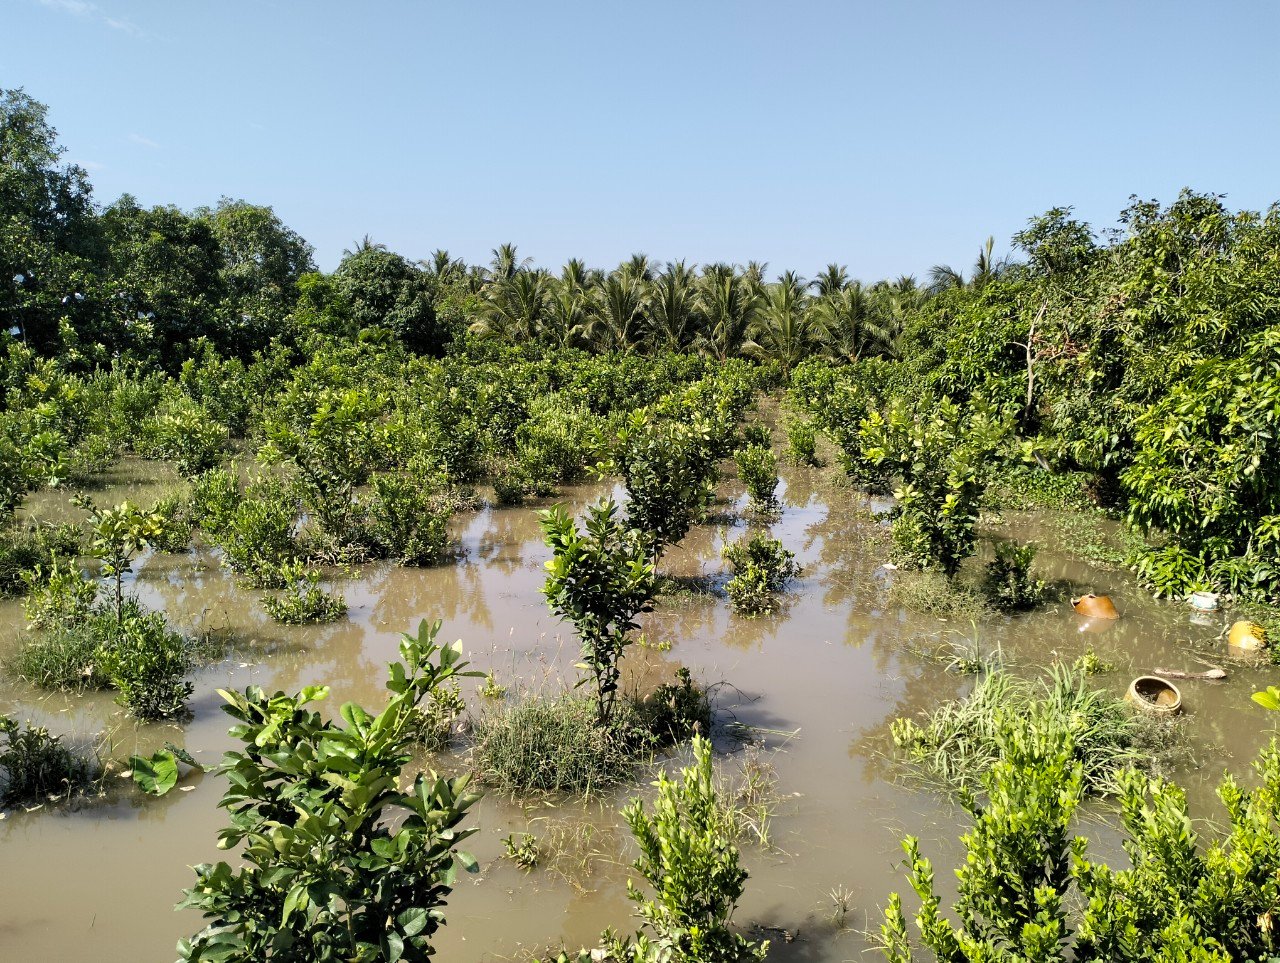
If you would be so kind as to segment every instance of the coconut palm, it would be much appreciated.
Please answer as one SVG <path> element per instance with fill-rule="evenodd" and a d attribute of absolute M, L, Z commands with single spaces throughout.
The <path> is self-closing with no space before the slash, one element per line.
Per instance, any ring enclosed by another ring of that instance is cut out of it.
<path fill-rule="evenodd" d="M 738 275 L 728 265 L 713 265 L 705 269 L 698 286 L 699 306 L 704 324 L 694 343 L 699 350 L 722 362 L 738 352 L 758 311 L 758 298 L 745 278 Z"/>
<path fill-rule="evenodd" d="M 558 348 L 566 348 L 579 345 L 584 340 L 591 317 L 589 289 L 562 277 L 559 281 L 552 281 L 552 294 L 549 300 L 541 333 L 543 340 Z"/>
<path fill-rule="evenodd" d="M 679 351 L 689 346 L 696 332 L 697 316 L 697 299 L 696 274 L 682 261 L 667 264 L 650 285 L 647 315 L 650 335 L 656 347 L 670 351 Z"/>
<path fill-rule="evenodd" d="M 528 269 L 532 264 L 532 258 L 519 259 L 516 244 L 505 243 L 492 250 L 489 272 L 490 279 L 496 282 L 509 281 L 518 274 Z"/>
<path fill-rule="evenodd" d="M 897 331 L 895 322 L 883 314 L 877 301 L 859 281 L 853 281 L 844 287 L 816 300 L 812 307 L 815 326 L 825 354 L 838 360 L 853 361 L 863 357 L 891 354 Z"/>
<path fill-rule="evenodd" d="M 743 353 L 761 360 L 777 360 L 787 372 L 811 352 L 816 341 L 813 318 L 808 306 L 807 283 L 794 272 L 789 271 L 782 274 L 777 282 L 765 288 L 759 311 L 750 329 L 751 338 L 741 346 Z"/>
<path fill-rule="evenodd" d="M 501 338 L 514 342 L 528 341 L 538 336 L 544 323 L 551 291 L 551 278 L 545 270 L 527 270 L 522 268 L 505 280 L 490 282 L 486 289 L 486 297 L 481 307 L 481 317 L 469 328 L 476 336 Z"/>
<path fill-rule="evenodd" d="M 815 287 L 820 297 L 830 296 L 846 288 L 850 283 L 847 267 L 830 262 L 811 284 Z"/>
<path fill-rule="evenodd" d="M 945 264 L 935 265 L 930 272 L 930 290 L 935 293 L 947 290 L 968 288 L 978 290 L 1000 276 L 1007 268 L 1007 260 L 994 258 L 994 237 L 989 236 L 980 250 L 968 282 L 961 272 Z"/>
<path fill-rule="evenodd" d="M 607 275 L 599 290 L 599 295 L 593 302 L 593 318 L 588 332 L 593 345 L 603 350 L 628 353 L 642 341 L 644 334 L 645 304 L 645 283 L 621 270 Z"/>

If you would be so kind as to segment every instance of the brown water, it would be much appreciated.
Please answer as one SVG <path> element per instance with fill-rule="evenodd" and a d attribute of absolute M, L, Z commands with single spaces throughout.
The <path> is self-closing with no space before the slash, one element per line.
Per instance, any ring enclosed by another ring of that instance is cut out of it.
<path fill-rule="evenodd" d="M 918 834 L 945 879 L 961 821 L 944 795 L 901 782 L 902 770 L 884 758 L 888 721 L 964 693 L 970 681 L 918 656 L 919 648 L 976 633 L 986 651 L 999 645 L 1014 664 L 1031 668 L 1093 648 L 1121 666 L 1097 682 L 1120 693 L 1133 675 L 1157 667 L 1199 670 L 1188 643 L 1208 644 L 1229 620 L 1227 612 L 1194 626 L 1183 607 L 1151 603 L 1126 576 L 1071 560 L 1036 517 L 1010 515 L 999 531 L 1049 542 L 1037 567 L 1076 590 L 1110 591 L 1124 617 L 1094 633 L 1064 603 L 1018 618 L 991 617 L 974 628 L 887 606 L 883 543 L 859 496 L 828 481 L 828 472 L 786 471 L 786 509 L 771 529 L 797 555 L 806 572 L 779 615 L 753 620 L 738 619 L 719 596 L 664 598 L 645 624 L 648 637 L 672 641 L 670 652 L 632 648 L 633 669 L 651 681 L 687 664 L 702 681 L 731 683 L 718 689 L 719 718 L 758 727 L 782 797 L 773 825 L 773 850 L 743 846 L 751 881 L 737 920 L 790 931 L 792 943 L 774 932 L 773 960 L 829 963 L 860 958 L 869 944 L 857 930 L 876 926 L 887 892 L 901 887 L 899 838 Z M 328 627 L 282 627 L 265 618 L 256 593 L 239 588 L 209 551 L 144 558 L 132 590 L 183 629 L 215 632 L 233 642 L 236 655 L 200 672 L 189 725 L 138 727 L 124 719 L 107 695 L 49 696 L 8 680 L 0 681 L 0 711 L 37 719 L 78 739 L 109 732 L 115 759 L 174 740 L 209 764 L 231 745 L 215 689 L 253 684 L 291 690 L 316 681 L 333 685 L 332 701 L 380 702 L 386 663 L 396 654 L 397 634 L 424 619 L 444 619 L 443 637 L 463 639 L 473 663 L 509 685 L 548 686 L 571 674 L 575 651 L 571 634 L 548 613 L 539 591 L 545 554 L 533 507 L 483 510 L 456 520 L 457 563 L 424 570 L 371 566 L 336 584 L 350 603 L 349 619 Z M 196 914 L 171 912 L 196 863 L 215 860 L 221 786 L 217 776 L 190 776 L 166 799 L 143 797 L 118 778 L 104 799 L 7 814 L 0 826 L 0 959 L 7 961 L 168 961 L 177 939 L 200 928 Z M 442 961 L 504 960 L 553 946 L 591 944 L 604 926 L 631 927 L 625 884 L 630 853 L 615 810 L 649 779 L 645 774 L 607 800 L 551 807 L 488 796 L 474 812 L 471 848 L 484 868 L 456 889 L 439 944 Z M 1185 775 L 1198 811 L 1210 815 L 1210 788 L 1225 767 L 1241 771 L 1266 736 L 1248 694 L 1265 682 L 1263 671 L 1233 667 L 1226 683 L 1181 682 L 1194 758 Z M 501 857 L 503 836 L 528 830 L 540 836 L 577 824 L 596 828 L 591 872 L 571 881 L 541 870 L 526 874 Z M 721 572 L 720 547 L 744 529 L 737 483 L 725 482 L 715 518 L 666 555 L 665 571 L 714 581 Z M 24 641 L 20 605 L 0 604 L 0 659 Z M 134 478 L 100 493 L 99 498 L 153 498 L 164 481 Z M 840 931 L 828 919 L 837 886 L 849 893 L 848 929 Z M 41 496 L 29 510 L 54 516 L 67 510 L 58 497 Z M 601 489 L 578 489 L 560 499 L 578 509 Z M 745 755 L 736 751 L 720 759 L 731 775 Z M 464 758 L 436 759 L 440 768 L 461 768 Z"/>

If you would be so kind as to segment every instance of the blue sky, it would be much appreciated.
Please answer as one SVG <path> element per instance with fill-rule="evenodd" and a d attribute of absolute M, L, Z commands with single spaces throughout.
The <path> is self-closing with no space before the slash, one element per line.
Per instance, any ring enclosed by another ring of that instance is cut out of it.
<path fill-rule="evenodd" d="M 1001 249 L 1029 217 L 1054 205 L 1072 205 L 1097 227 L 1111 226 L 1130 194 L 1170 200 L 1182 186 L 1227 194 L 1230 205 L 1257 209 L 1280 198 L 1279 4 L 1271 2 L 843 2 L 477 3 L 196 0 L 4 0 L 0 87 L 20 86 L 47 105 L 71 158 L 89 168 L 101 203 L 129 191 L 145 203 L 208 204 L 223 194 L 269 205 L 316 246 L 318 263 L 328 269 L 364 234 L 416 259 L 442 246 L 474 263 L 507 240 L 542 265 L 557 266 L 572 255 L 609 266 L 634 252 L 698 262 L 761 260 L 811 276 L 833 259 L 864 279 L 924 272 L 939 260 L 967 267 L 989 233 Z"/>

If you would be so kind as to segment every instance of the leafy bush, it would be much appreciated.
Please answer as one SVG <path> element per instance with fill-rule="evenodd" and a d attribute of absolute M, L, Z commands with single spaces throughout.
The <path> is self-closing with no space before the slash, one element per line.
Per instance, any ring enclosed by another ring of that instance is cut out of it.
<path fill-rule="evenodd" d="M 0 716 L 0 733 L 5 740 L 0 756 L 0 769 L 6 774 L 0 795 L 0 804 L 8 806 L 40 801 L 53 796 L 68 796 L 91 785 L 99 772 L 96 762 L 80 755 L 63 744 L 61 737 L 53 736 L 43 727 L 21 726 L 12 718 Z"/>
<path fill-rule="evenodd" d="M 741 478 L 749 494 L 752 507 L 757 511 L 766 513 L 775 510 L 778 503 L 776 492 L 779 482 L 776 456 L 771 448 L 757 445 L 748 445 L 735 453 L 734 458 Z"/>
<path fill-rule="evenodd" d="M 1273 741 L 1254 764 L 1261 786 L 1247 791 L 1228 775 L 1217 790 L 1230 822 L 1225 832 L 1203 841 L 1193 828 L 1182 788 L 1126 769 L 1118 777 L 1128 867 L 1114 868 L 1090 859 L 1087 839 L 1070 835 L 1071 824 L 1087 788 L 1087 777 L 1070 734 L 1035 710 L 1028 716 L 1007 715 L 997 733 L 997 760 L 982 779 L 983 797 L 966 793 L 960 800 L 972 818 L 972 827 L 962 838 L 966 856 L 956 871 L 956 901 L 948 913 L 934 885 L 934 871 L 913 837 L 904 841 L 911 885 L 923 904 L 916 920 L 922 945 L 938 960 L 1003 959 L 1121 963 L 1155 960 L 1185 960 L 1203 963 L 1274 959 L 1278 949 L 1272 921 L 1280 909 L 1280 831 L 1280 750 Z M 885 954 L 890 963 L 907 963 L 915 958 L 900 897 L 891 895 L 882 930 Z"/>
<path fill-rule="evenodd" d="M 150 511 L 160 518 L 159 532 L 151 538 L 149 544 L 157 551 L 175 554 L 185 552 L 190 543 L 195 525 L 191 504 L 175 493 L 160 498 L 152 507 Z"/>
<path fill-rule="evenodd" d="M 201 406 L 184 397 L 171 403 L 150 422 L 143 427 L 144 451 L 150 456 L 172 461 L 179 474 L 186 478 L 192 478 L 217 466 L 221 460 L 226 449 L 229 433 L 227 428 L 213 419 Z"/>
<path fill-rule="evenodd" d="M 784 549 L 781 542 L 761 532 L 724 547 L 723 554 L 735 573 L 725 587 L 733 607 L 739 614 L 751 617 L 773 611 L 778 607 L 777 595 L 785 589 L 787 583 L 801 574 L 801 568 L 795 561 L 794 553 Z"/>
<path fill-rule="evenodd" d="M 452 513 L 452 502 L 445 483 L 442 479 L 425 477 L 421 472 L 404 476 L 379 473 L 371 478 L 372 496 L 368 502 L 369 532 L 375 554 L 396 560 L 403 564 L 423 566 L 440 562 L 448 543 L 448 523 Z"/>
<path fill-rule="evenodd" d="M 339 722 L 306 707 L 328 695 L 328 687 L 308 687 L 292 696 L 251 687 L 243 693 L 221 693 L 236 724 L 230 731 L 245 747 L 228 753 L 218 771 L 231 782 L 219 806 L 229 811 L 232 824 L 218 835 L 222 850 L 243 846 L 243 864 L 235 868 L 225 862 L 196 866 L 197 881 L 178 908 L 198 909 L 208 922 L 197 935 L 178 944 L 179 959 L 250 963 L 270 959 L 378 961 L 398 959 L 423 963 L 433 958 L 432 937 L 445 920 L 442 909 L 455 881 L 455 861 L 471 871 L 475 861 L 455 847 L 475 830 L 458 828 L 478 796 L 468 792 L 468 780 L 419 771 L 406 791 L 400 789 L 401 775 L 413 756 L 417 708 L 436 689 L 466 672 L 460 644 L 437 644 L 438 625 L 421 624 L 417 636 L 403 636 L 399 661 L 391 664 L 387 704 L 375 717 L 354 702 L 343 705 Z"/>
<path fill-rule="evenodd" d="M 795 464 L 814 466 L 818 466 L 816 433 L 813 423 L 809 421 L 797 419 L 790 422 L 787 427 L 788 447 L 788 455 Z"/>
<path fill-rule="evenodd" d="M 474 765 L 485 782 L 507 792 L 594 794 L 629 778 L 634 768 L 634 761 L 622 733 L 630 728 L 625 718 L 617 720 L 613 730 L 600 727 L 596 703 L 593 699 L 564 695 L 553 698 L 528 697 L 488 710 L 475 720 Z"/>
<path fill-rule="evenodd" d="M 236 480 L 229 471 L 222 469 L 213 469 L 202 474 L 193 480 L 190 511 L 193 521 L 205 531 L 215 538 L 223 534 L 232 523 L 240 502 L 240 491 Z"/>
<path fill-rule="evenodd" d="M 607 460 L 600 465 L 600 472 L 621 474 L 627 493 L 627 520 L 631 526 L 645 533 L 653 558 L 658 559 L 666 547 L 679 542 L 694 524 L 703 518 L 714 497 L 720 453 L 714 426 L 698 418 L 689 424 L 658 419 L 647 411 L 637 410 L 627 419 L 612 441 Z"/>
<path fill-rule="evenodd" d="M 114 507 L 99 507 L 86 497 L 78 496 L 72 502 L 89 514 L 90 540 L 87 552 L 101 563 L 101 573 L 110 580 L 113 587 L 113 602 L 117 623 L 124 620 L 123 577 L 132 571 L 132 560 L 142 549 L 163 538 L 165 534 L 165 518 L 159 512 L 143 509 L 126 501 Z"/>
<path fill-rule="evenodd" d="M 694 762 L 682 771 L 679 784 L 662 772 L 659 777 L 651 816 L 642 800 L 634 799 L 622 812 L 642 853 L 634 865 L 654 891 L 651 898 L 629 883 L 629 896 L 638 906 L 638 917 L 651 935 L 639 934 L 625 951 L 615 945 L 616 958 L 648 963 L 739 963 L 766 958 L 768 944 L 748 940 L 731 928 L 731 921 L 749 874 L 741 867 L 730 820 L 714 786 L 710 741 L 696 736 L 693 743 Z"/>
<path fill-rule="evenodd" d="M 297 502 L 285 485 L 276 478 L 264 475 L 249 484 L 222 532 L 214 534 L 216 543 L 223 550 L 225 563 L 249 585 L 259 588 L 278 588 L 283 584 L 282 573 L 284 564 L 300 559 L 302 553 L 296 541 Z"/>
<path fill-rule="evenodd" d="M 626 527 L 618 517 L 617 505 L 609 498 L 589 507 L 582 530 L 573 519 L 559 507 L 540 513 L 546 544 L 553 550 L 552 558 L 545 563 L 547 575 L 543 590 L 552 611 L 574 625 L 581 645 L 584 667 L 592 673 L 600 726 L 608 731 L 616 699 L 622 654 L 631 641 L 630 632 L 637 628 L 636 615 L 650 610 L 656 588 L 655 573 L 640 533 Z"/>
<path fill-rule="evenodd" d="M 994 558 L 986 567 L 986 590 L 996 607 L 1008 611 L 1021 611 L 1034 608 L 1043 601 L 1048 587 L 1044 582 L 1032 577 L 1031 569 L 1037 550 L 1035 546 L 1003 542 L 996 545 Z"/>
<path fill-rule="evenodd" d="M 75 526 L 59 526 L 37 523 L 30 523 L 24 526 L 14 524 L 0 529 L 0 597 L 17 594 L 30 587 L 37 570 L 47 568 L 61 559 L 75 557 L 80 552 L 80 532 Z"/>
<path fill-rule="evenodd" d="M 883 415 L 872 411 L 860 429 L 865 458 L 880 469 L 891 470 L 903 480 L 895 495 L 898 500 L 892 530 L 896 558 L 904 563 L 921 569 L 936 568 L 951 576 L 974 550 L 976 525 L 987 479 L 994 466 L 998 450 L 1008 438 L 1009 426 L 989 408 L 979 406 L 968 412 L 946 398 L 924 412 L 914 413 L 905 404 L 892 404 Z"/>
<path fill-rule="evenodd" d="M 128 613 L 100 645 L 94 655 L 96 664 L 94 671 L 101 674 L 120 695 L 118 701 L 136 717 L 146 721 L 181 717 L 187 712 L 186 701 L 193 691 L 193 684 L 185 678 L 193 665 L 189 645 L 183 637 L 169 629 L 162 614 L 156 612 L 146 613 L 134 610 Z"/>
<path fill-rule="evenodd" d="M 23 575 L 29 591 L 24 602 L 24 613 L 31 628 L 53 628 L 57 626 L 72 626 L 82 624 L 89 617 L 98 598 L 98 583 L 87 577 L 73 561 L 65 561 L 56 557 L 48 567 L 39 566 Z"/>
<path fill-rule="evenodd" d="M 291 562 L 283 564 L 280 577 L 286 584 L 282 595 L 264 597 L 262 604 L 268 615 L 277 622 L 296 625 L 334 622 L 347 614 L 346 600 L 339 594 L 326 592 L 319 586 L 322 576 L 319 571 L 307 568 L 303 562 Z"/>

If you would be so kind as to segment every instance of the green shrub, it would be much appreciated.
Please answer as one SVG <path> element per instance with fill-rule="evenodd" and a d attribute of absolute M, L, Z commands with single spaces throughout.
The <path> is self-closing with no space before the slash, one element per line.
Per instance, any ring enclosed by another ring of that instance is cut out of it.
<path fill-rule="evenodd" d="M 751 617 L 776 610 L 779 603 L 777 595 L 785 589 L 787 583 L 801 574 L 801 568 L 795 561 L 794 553 L 784 549 L 781 542 L 761 532 L 724 547 L 723 554 L 735 573 L 726 586 L 733 609 L 740 614 Z"/>
<path fill-rule="evenodd" d="M 790 422 L 787 427 L 788 447 L 788 455 L 795 464 L 813 466 L 818 466 L 816 431 L 811 421 L 797 419 Z"/>
<path fill-rule="evenodd" d="M 402 637 L 399 662 L 391 663 L 387 704 L 375 717 L 355 703 L 344 704 L 338 718 L 326 718 L 306 706 L 327 696 L 328 687 L 307 687 L 294 696 L 251 688 L 242 693 L 221 692 L 235 724 L 230 731 L 244 746 L 227 754 L 218 770 L 230 783 L 219 806 L 229 811 L 231 824 L 219 834 L 219 848 L 240 851 L 236 868 L 225 862 L 195 866 L 196 882 L 179 907 L 200 910 L 207 924 L 197 935 L 178 944 L 179 959 L 250 963 L 266 960 L 428 961 L 434 956 L 431 940 L 444 921 L 443 907 L 455 881 L 455 862 L 473 871 L 476 862 L 456 847 L 474 831 L 459 826 L 478 797 L 468 791 L 468 778 L 451 779 L 420 771 L 403 791 L 401 777 L 414 752 L 417 708 L 435 689 L 466 673 L 460 643 L 442 646 L 435 641 L 440 625 L 422 623 L 416 637 Z"/>
<path fill-rule="evenodd" d="M 271 476 L 262 476 L 249 484 L 223 531 L 215 535 L 215 541 L 224 553 L 224 561 L 248 584 L 257 588 L 277 588 L 283 586 L 282 566 L 300 558 L 302 554 L 295 537 L 297 518 L 297 502 L 285 485 Z"/>
<path fill-rule="evenodd" d="M 997 759 L 982 780 L 983 793 L 960 797 L 973 825 L 962 838 L 965 854 L 956 871 L 955 904 L 945 908 L 934 884 L 934 869 L 913 837 L 904 842 L 911 884 L 922 905 L 915 921 L 923 947 L 937 960 L 1024 960 L 1101 963 L 1186 960 L 1201 963 L 1275 959 L 1280 948 L 1272 921 L 1280 910 L 1280 752 L 1274 740 L 1254 764 L 1261 785 L 1248 791 L 1228 775 L 1217 790 L 1228 816 L 1225 831 L 1203 840 L 1193 827 L 1183 789 L 1128 768 L 1117 776 L 1127 865 L 1117 869 L 1089 858 L 1088 841 L 1069 832 L 1088 785 L 1081 753 L 1066 730 L 1037 709 L 1025 716 L 1008 713 L 997 732 Z M 916 960 L 900 897 L 892 894 L 882 928 L 885 956 L 892 963 Z"/>
<path fill-rule="evenodd" d="M 640 533 L 625 526 L 618 517 L 617 505 L 609 498 L 590 507 L 582 529 L 558 506 L 539 515 L 547 543 L 554 555 L 545 565 L 548 574 L 542 590 L 552 611 L 575 626 L 582 649 L 583 667 L 592 673 L 600 725 L 605 731 L 609 728 L 617 694 L 621 659 L 626 647 L 633 642 L 629 635 L 637 626 L 636 615 L 650 610 L 656 589 L 655 573 Z"/>
<path fill-rule="evenodd" d="M 475 720 L 474 765 L 485 782 L 507 792 L 593 794 L 604 790 L 629 777 L 634 769 L 633 756 L 625 742 L 626 720 L 618 719 L 613 730 L 600 727 L 595 700 L 567 695 L 552 698 L 528 697 L 487 710 Z"/>
<path fill-rule="evenodd" d="M 521 466 L 507 463 L 499 466 L 492 477 L 496 504 L 503 507 L 517 506 L 523 502 L 528 491 L 528 485 Z"/>
<path fill-rule="evenodd" d="M 741 432 L 742 440 L 742 446 L 739 450 L 750 447 L 771 449 L 772 445 L 771 433 L 767 425 L 759 423 L 753 423 L 743 427 Z"/>
<path fill-rule="evenodd" d="M 448 545 L 448 523 L 452 513 L 452 500 L 444 479 L 413 472 L 406 476 L 378 473 L 371 478 L 372 495 L 367 506 L 370 538 L 375 554 L 409 565 L 422 566 L 435 564 L 441 560 Z"/>
<path fill-rule="evenodd" d="M 644 963 L 744 963 L 765 958 L 769 944 L 749 940 L 731 928 L 731 921 L 749 874 L 740 865 L 731 818 L 717 794 L 714 783 L 710 741 L 695 736 L 692 764 L 683 770 L 678 784 L 661 772 L 651 816 L 641 799 L 633 799 L 623 812 L 642 854 L 634 864 L 654 892 L 652 898 L 630 883 L 628 896 L 638 905 L 638 916 L 648 933 L 639 933 L 626 949 L 614 941 L 615 958 Z"/>
<path fill-rule="evenodd" d="M 741 478 L 749 494 L 752 507 L 757 511 L 766 513 L 776 510 L 778 502 L 776 492 L 779 482 L 776 456 L 771 448 L 752 444 L 745 447 L 735 453 L 734 458 Z"/>
<path fill-rule="evenodd" d="M 185 552 L 190 544 L 195 525 L 191 504 L 176 494 L 170 494 L 161 498 L 153 505 L 151 511 L 160 518 L 160 531 L 150 539 L 150 545 L 157 551 L 175 554 Z"/>
<path fill-rule="evenodd" d="M 339 594 L 326 592 L 319 586 L 322 576 L 319 571 L 307 568 L 303 562 L 291 562 L 283 564 L 280 577 L 286 583 L 282 595 L 265 597 L 262 601 L 263 607 L 271 618 L 277 622 L 295 625 L 329 623 L 346 616 L 347 606 L 345 599 Z"/>
<path fill-rule="evenodd" d="M 659 559 L 665 548 L 680 541 L 694 524 L 703 518 L 714 497 L 721 451 L 714 425 L 698 416 L 690 423 L 660 420 L 646 410 L 637 410 L 626 419 L 611 441 L 607 459 L 599 467 L 600 472 L 621 474 L 627 494 L 627 519 L 630 526 L 645 533 L 653 559 Z"/>
<path fill-rule="evenodd" d="M 100 772 L 95 761 L 86 758 L 67 747 L 58 736 L 52 736 L 44 727 L 21 726 L 11 718 L 0 716 L 0 734 L 5 740 L 0 756 L 0 768 L 4 773 L 3 789 L 0 793 L 0 804 L 10 806 L 43 801 L 50 797 L 65 797 L 89 787 Z"/>
<path fill-rule="evenodd" d="M 222 469 L 212 469 L 193 479 L 190 511 L 193 521 L 205 531 L 215 538 L 225 532 L 232 523 L 240 502 L 240 490 L 235 478 L 229 471 Z"/>
<path fill-rule="evenodd" d="M 179 474 L 186 478 L 193 478 L 217 466 L 224 455 L 229 435 L 228 429 L 213 419 L 202 407 L 186 398 L 171 403 L 151 421 L 143 427 L 143 451 L 152 457 L 172 461 Z"/>
<path fill-rule="evenodd" d="M 157 612 L 145 613 L 138 610 L 128 613 L 109 637 L 100 644 L 95 654 L 96 669 L 120 694 L 118 700 L 136 717 L 146 721 L 181 717 L 187 713 L 186 701 L 193 691 L 193 684 L 185 678 L 193 665 L 188 643 L 183 637 L 169 629 L 162 614 Z"/>
<path fill-rule="evenodd" d="M 98 599 L 98 583 L 85 575 L 74 561 L 65 561 L 56 557 L 48 567 L 39 566 L 24 575 L 29 592 L 24 602 L 24 613 L 31 628 L 49 629 L 59 626 L 74 626 L 84 623 L 90 615 Z"/>
<path fill-rule="evenodd" d="M 1044 600 L 1048 587 L 1045 582 L 1034 578 L 1031 574 L 1031 567 L 1037 552 L 1036 546 L 1003 542 L 996 545 L 994 560 L 987 564 L 985 584 L 988 595 L 996 607 L 1006 611 L 1022 611 L 1034 608 Z"/>

